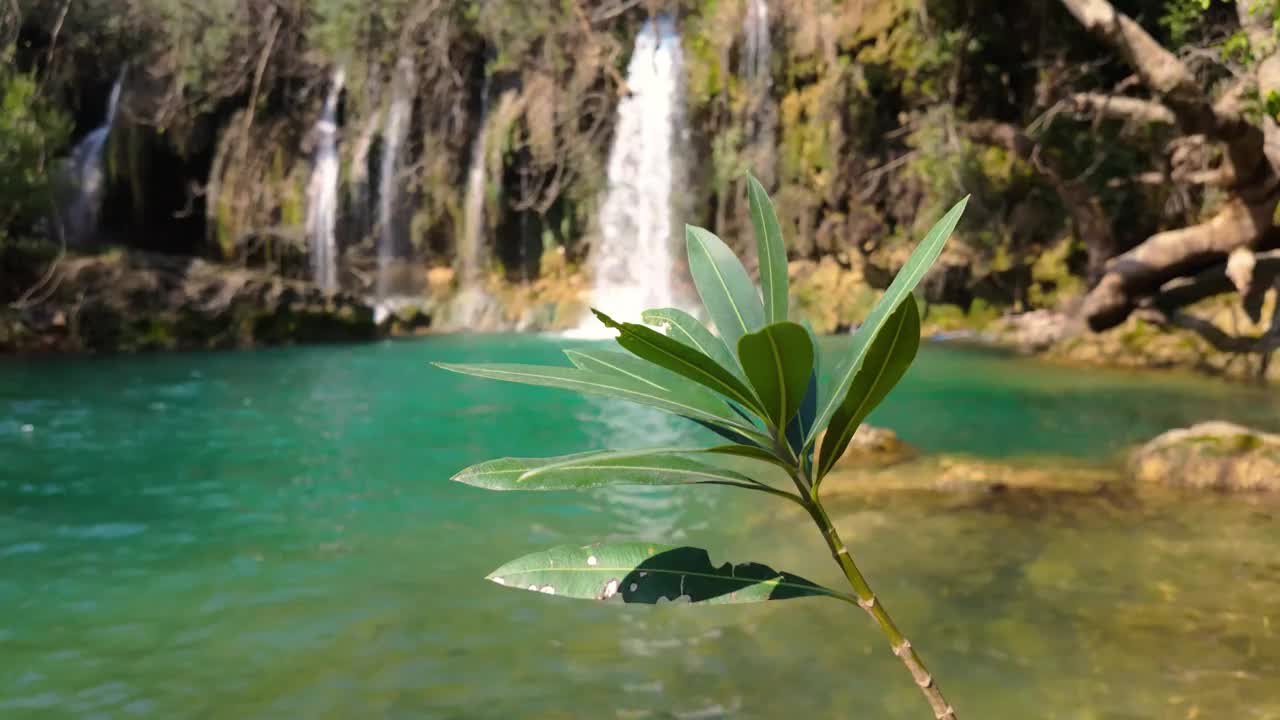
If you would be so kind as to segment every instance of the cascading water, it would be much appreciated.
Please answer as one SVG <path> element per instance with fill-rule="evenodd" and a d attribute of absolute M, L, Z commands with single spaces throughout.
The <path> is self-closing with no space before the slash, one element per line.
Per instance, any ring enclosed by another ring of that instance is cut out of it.
<path fill-rule="evenodd" d="M 412 107 L 413 69 L 408 59 L 401 59 L 397 64 L 396 73 L 392 83 L 392 95 L 383 131 L 381 164 L 380 168 L 378 220 L 380 231 L 378 246 L 378 270 L 376 290 L 379 301 L 386 301 L 391 291 L 391 264 L 395 257 L 402 232 L 399 209 L 400 199 L 398 176 L 402 149 L 408 134 L 410 117 Z"/>
<path fill-rule="evenodd" d="M 125 71 L 123 67 L 110 92 L 106 114 L 104 122 L 89 133 L 74 147 L 65 167 L 68 185 L 72 194 L 63 208 L 60 219 L 62 235 L 69 244 L 78 245 L 89 241 L 96 232 L 106 183 L 104 165 L 105 149 L 115 122 L 119 101 L 125 78 Z"/>
<path fill-rule="evenodd" d="M 676 152 L 683 124 L 682 88 L 683 60 L 679 36 L 669 18 L 657 18 L 638 33 L 627 76 L 628 95 L 618 104 L 618 119 L 608 165 L 608 186 L 599 217 L 600 241 L 594 252 L 594 286 L 591 304 L 620 320 L 639 321 L 642 310 L 677 305 L 673 279 L 675 264 L 672 248 L 677 232 L 672 204 L 683 192 Z M 599 328 L 599 323 L 593 318 L 586 321 L 583 330 Z"/>
<path fill-rule="evenodd" d="M 754 91 L 762 88 L 767 91 L 771 79 L 769 67 L 771 51 L 770 31 L 767 0 L 747 0 L 747 10 L 744 20 L 744 30 L 745 42 L 743 62 L 743 73 L 748 85 Z"/>
<path fill-rule="evenodd" d="M 336 71 L 320 118 L 315 127 L 317 139 L 313 168 L 307 191 L 306 231 L 311 255 L 313 280 L 322 290 L 331 291 L 337 289 L 337 254 L 336 231 L 339 183 L 339 169 L 337 112 L 339 99 L 345 80 L 344 70 L 340 68 Z"/>
<path fill-rule="evenodd" d="M 462 246 L 459 250 L 459 272 L 461 285 L 464 289 L 476 285 L 481 278 L 484 240 L 484 212 L 486 184 L 486 145 L 489 102 L 490 79 L 487 73 L 482 87 L 481 104 L 477 135 L 473 143 L 464 204 L 465 227 Z"/>

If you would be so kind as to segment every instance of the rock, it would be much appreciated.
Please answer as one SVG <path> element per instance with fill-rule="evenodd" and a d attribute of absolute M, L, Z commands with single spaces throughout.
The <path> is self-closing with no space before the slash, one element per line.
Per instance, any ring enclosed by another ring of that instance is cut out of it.
<path fill-rule="evenodd" d="M 858 428 L 841 458 L 837 460 L 832 469 L 853 467 L 882 466 L 902 461 L 917 454 L 916 449 L 898 437 L 893 430 L 863 424 Z M 819 449 L 825 438 L 825 432 L 819 436 L 818 443 Z"/>
<path fill-rule="evenodd" d="M 1000 318 L 991 329 L 991 333 L 997 337 L 1001 343 L 1009 345 L 1022 352 L 1031 353 L 1041 353 L 1058 344 L 1067 338 L 1076 336 L 1084 332 L 1084 325 L 1079 319 L 1065 313 L 1042 309 Z"/>
<path fill-rule="evenodd" d="M 830 493 L 868 495 L 890 492 L 917 491 L 985 494 L 1010 490 L 1028 490 L 1077 493 L 1092 493 L 1122 478 L 1117 470 L 1063 458 L 1000 461 L 957 455 L 924 456 L 889 466 L 838 466 L 823 484 L 823 490 Z"/>
<path fill-rule="evenodd" d="M 1168 431 L 1136 449 L 1130 457 L 1129 469 L 1134 478 L 1140 482 L 1157 483 L 1169 486 L 1236 491 L 1280 490 L 1280 435 L 1265 433 L 1228 422 L 1214 421 L 1197 424 L 1189 428 Z"/>
<path fill-rule="evenodd" d="M 58 267 L 55 293 L 41 302 L 11 313 L 9 319 L 0 318 L 15 329 L 2 349 L 17 351 L 135 351 L 159 349 L 204 349 L 311 342 L 368 340 L 377 336 L 372 309 L 356 297 L 345 293 L 327 293 L 313 285 L 247 269 L 224 266 L 193 258 L 138 252 L 113 252 L 100 255 L 65 258 Z"/>

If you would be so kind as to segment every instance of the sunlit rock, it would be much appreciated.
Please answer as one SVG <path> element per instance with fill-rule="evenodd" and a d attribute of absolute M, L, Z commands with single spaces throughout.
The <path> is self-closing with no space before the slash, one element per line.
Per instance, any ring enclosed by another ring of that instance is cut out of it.
<path fill-rule="evenodd" d="M 1129 460 L 1130 473 L 1139 481 L 1181 487 L 1240 491 L 1263 490 L 1280 490 L 1280 435 L 1270 434 L 1228 422 L 1215 421 L 1197 424 L 1189 428 L 1168 431 L 1136 449 Z"/>

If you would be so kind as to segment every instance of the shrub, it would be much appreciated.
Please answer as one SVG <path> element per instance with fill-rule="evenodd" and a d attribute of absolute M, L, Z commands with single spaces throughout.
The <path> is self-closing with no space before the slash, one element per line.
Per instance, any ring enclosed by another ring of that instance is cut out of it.
<path fill-rule="evenodd" d="M 686 226 L 689 268 L 717 336 L 687 312 L 670 308 L 645 311 L 644 322 L 665 327 L 668 333 L 594 312 L 605 325 L 618 331 L 616 340 L 623 350 L 567 350 L 572 367 L 501 364 L 439 365 L 445 369 L 479 377 L 574 390 L 638 403 L 693 420 L 729 441 L 715 447 L 596 451 L 551 458 L 503 458 L 465 468 L 453 479 L 489 490 L 574 490 L 617 485 L 717 485 L 754 491 L 800 505 L 814 521 L 854 592 L 841 592 L 757 563 L 713 565 L 705 549 L 634 542 L 557 547 L 521 557 L 493 571 L 488 578 L 496 583 L 551 595 L 650 604 L 666 599 L 701 604 L 739 603 L 823 596 L 859 606 L 872 616 L 929 701 L 936 718 L 956 718 L 911 643 L 902 635 L 860 572 L 824 508 L 819 491 L 824 478 L 847 447 L 858 426 L 898 382 L 914 358 L 920 341 L 920 321 L 912 290 L 937 257 L 963 212 L 967 197 L 935 224 L 852 338 L 852 350 L 833 364 L 830 380 L 822 383 L 824 361 L 812 329 L 789 321 L 787 259 L 774 208 L 758 181 L 748 178 L 749 204 L 757 241 L 762 292 L 757 292 L 743 265 L 720 239 L 704 229 Z M 792 486 L 766 480 L 784 475 Z"/>

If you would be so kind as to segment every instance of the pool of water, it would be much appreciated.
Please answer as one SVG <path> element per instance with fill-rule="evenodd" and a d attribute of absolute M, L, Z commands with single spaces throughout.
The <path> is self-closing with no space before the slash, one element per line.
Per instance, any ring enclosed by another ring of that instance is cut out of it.
<path fill-rule="evenodd" d="M 629 538 L 662 539 L 708 546 L 716 559 L 759 560 L 834 584 L 840 581 L 816 534 L 796 512 L 730 490 L 628 489 L 575 495 L 491 493 L 448 482 L 465 465 L 500 455 L 551 455 L 596 447 L 703 441 L 705 432 L 652 413 L 552 390 L 485 382 L 435 370 L 428 361 L 559 362 L 562 339 L 483 336 L 263 352 L 0 360 L 0 717 L 43 718 L 618 718 L 929 717 L 924 703 L 869 621 L 846 606 L 818 599 L 722 608 L 604 606 L 512 591 L 482 581 L 483 574 L 511 558 L 553 544 Z M 1217 496 L 1152 496 L 1119 489 L 1096 496 L 1009 493 L 980 500 L 904 497 L 840 501 L 834 513 L 867 574 L 965 718 L 1280 718 L 1280 501 Z M 1113 463 L 1130 443 L 1191 421 L 1225 417 L 1280 430 L 1276 396 L 1263 391 L 1187 378 L 1051 368 L 982 352 L 927 347 L 902 386 L 872 418 L 928 451 L 1007 457 L 1075 456 Z"/>

